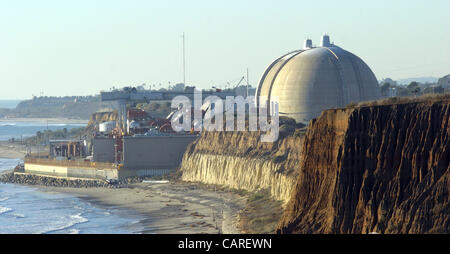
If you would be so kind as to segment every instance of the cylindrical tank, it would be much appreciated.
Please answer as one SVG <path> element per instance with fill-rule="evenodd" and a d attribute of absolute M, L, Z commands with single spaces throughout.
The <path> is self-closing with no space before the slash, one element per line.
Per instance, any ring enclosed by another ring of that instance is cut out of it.
<path fill-rule="evenodd" d="M 139 128 L 140 126 L 139 122 L 135 121 L 131 121 L 133 122 L 129 123 L 129 127 L 130 129 Z"/>
<path fill-rule="evenodd" d="M 108 132 L 112 131 L 115 127 L 116 126 L 116 122 L 114 121 L 110 121 L 108 122 L 104 122 L 99 124 L 99 131 L 102 132 Z"/>

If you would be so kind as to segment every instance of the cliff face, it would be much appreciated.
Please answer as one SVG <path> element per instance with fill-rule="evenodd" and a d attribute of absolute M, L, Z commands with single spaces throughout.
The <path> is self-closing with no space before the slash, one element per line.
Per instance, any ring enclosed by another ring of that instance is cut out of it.
<path fill-rule="evenodd" d="M 422 233 L 441 232 L 450 233 L 450 204 L 449 199 L 450 175 L 450 100 L 439 101 L 331 110 L 324 111 L 318 119 L 311 121 L 305 140 L 300 168 L 293 191 L 277 230 L 278 233 L 366 233 L 375 231 L 381 233 Z"/>
<path fill-rule="evenodd" d="M 276 142 L 272 143 L 264 143 L 260 142 L 260 132 L 203 132 L 200 138 L 189 146 L 183 157 L 181 168 L 182 178 L 183 181 L 201 182 L 209 184 L 216 184 L 230 187 L 236 189 L 244 189 L 250 191 L 255 191 L 263 189 L 269 189 L 273 197 L 284 202 L 290 198 L 290 194 L 296 179 L 301 153 L 303 137 L 291 135 L 280 139 Z"/>
<path fill-rule="evenodd" d="M 105 112 L 96 112 L 92 114 L 91 115 L 89 120 L 88 125 L 93 125 L 98 124 L 104 122 L 111 121 L 115 121 L 117 118 L 117 113 L 116 111 L 110 112 L 112 111 L 109 111 Z"/>
<path fill-rule="evenodd" d="M 111 121 L 116 121 L 117 117 L 117 112 L 115 111 L 113 112 L 96 112 L 92 114 L 91 115 L 88 123 L 85 130 L 87 130 L 85 131 L 91 133 L 96 129 L 98 129 L 98 124 L 101 123 Z"/>

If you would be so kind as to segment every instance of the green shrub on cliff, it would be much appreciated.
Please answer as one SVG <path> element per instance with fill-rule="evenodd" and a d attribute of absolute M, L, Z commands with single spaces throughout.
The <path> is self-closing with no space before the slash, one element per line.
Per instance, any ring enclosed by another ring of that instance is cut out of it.
<path fill-rule="evenodd" d="M 30 137 L 25 139 L 25 143 L 32 144 L 39 144 L 46 143 L 50 140 L 55 139 L 72 139 L 70 138 L 76 139 L 80 138 L 80 135 L 82 137 L 85 129 L 84 127 L 81 127 L 77 128 L 73 128 L 69 130 L 66 129 L 66 128 L 59 130 L 52 131 L 52 130 L 37 131 L 35 136 Z"/>
<path fill-rule="evenodd" d="M 256 193 L 250 196 L 249 197 L 247 200 L 247 202 L 253 202 L 257 200 L 261 199 L 265 197 L 263 194 L 259 193 Z"/>

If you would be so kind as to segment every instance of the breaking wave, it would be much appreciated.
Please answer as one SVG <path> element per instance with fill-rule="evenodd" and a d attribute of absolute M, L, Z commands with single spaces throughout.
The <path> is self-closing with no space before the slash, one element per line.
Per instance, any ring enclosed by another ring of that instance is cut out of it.
<path fill-rule="evenodd" d="M 10 214 L 16 218 L 25 218 L 25 215 L 17 213 L 12 213 L 14 214 Z"/>
<path fill-rule="evenodd" d="M 1 207 L 0 205 L 0 215 L 5 213 L 13 211 L 13 209 L 11 208 L 5 207 Z"/>
<path fill-rule="evenodd" d="M 77 214 L 66 216 L 63 217 L 61 221 L 58 221 L 52 224 L 47 228 L 42 229 L 42 230 L 36 233 L 40 234 L 46 234 L 64 230 L 69 228 L 75 225 L 85 223 L 89 221 L 87 218 L 82 217 L 82 216 L 81 212 Z M 73 232 L 73 229 L 72 231 L 69 232 Z M 78 230 L 77 233 L 79 232 Z"/>

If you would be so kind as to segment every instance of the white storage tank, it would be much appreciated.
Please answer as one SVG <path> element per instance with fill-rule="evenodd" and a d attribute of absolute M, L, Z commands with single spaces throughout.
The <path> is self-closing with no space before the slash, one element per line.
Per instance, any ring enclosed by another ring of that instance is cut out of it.
<path fill-rule="evenodd" d="M 129 124 L 129 128 L 131 129 L 140 128 L 140 126 L 139 122 L 137 122 L 133 120 L 133 122 L 132 120 Z"/>
<path fill-rule="evenodd" d="M 111 132 L 115 127 L 116 126 L 116 122 L 114 121 L 110 121 L 108 122 L 104 122 L 99 124 L 99 132 L 103 132 L 103 133 L 107 132 Z"/>

